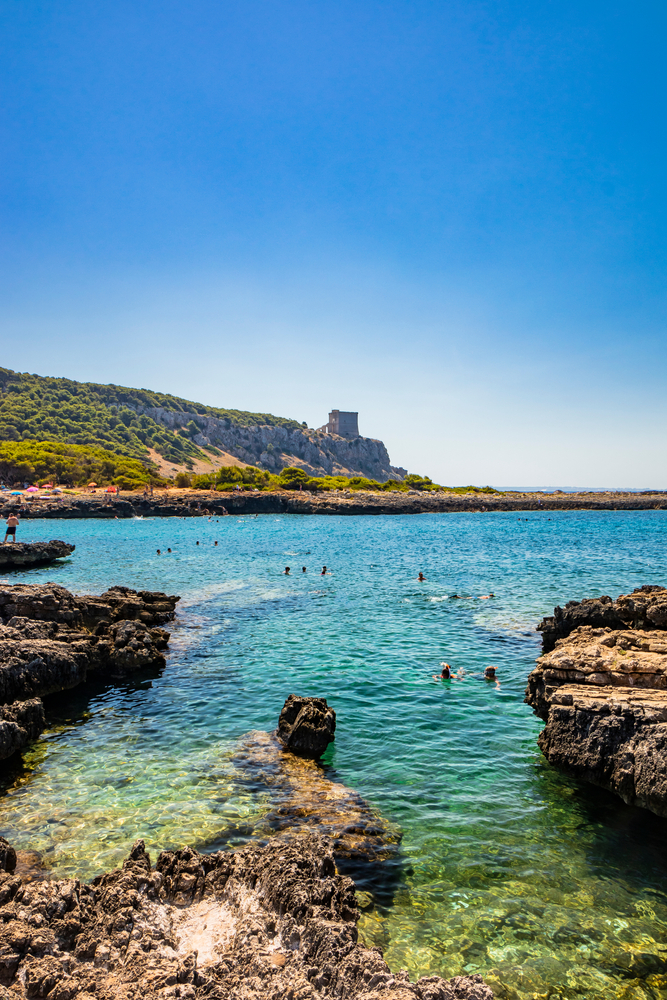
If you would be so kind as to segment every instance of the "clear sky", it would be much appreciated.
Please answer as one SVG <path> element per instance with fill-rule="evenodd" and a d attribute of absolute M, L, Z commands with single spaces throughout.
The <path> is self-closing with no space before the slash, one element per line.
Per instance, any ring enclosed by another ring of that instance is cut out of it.
<path fill-rule="evenodd" d="M 665 98 L 667 6 L 657 0 L 483 0 L 159 0 L 0 0 L 1 291 L 2 365 L 18 370 L 153 388 L 217 405 L 274 412 L 320 426 L 331 407 L 359 410 L 360 432 L 385 440 L 393 462 L 445 483 L 667 487 Z"/>

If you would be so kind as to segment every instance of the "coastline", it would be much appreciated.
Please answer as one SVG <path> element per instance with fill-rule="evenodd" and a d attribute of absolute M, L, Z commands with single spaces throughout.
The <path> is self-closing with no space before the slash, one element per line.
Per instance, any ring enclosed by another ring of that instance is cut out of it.
<path fill-rule="evenodd" d="M 159 517 L 183 517 L 231 514 L 370 515 L 514 511 L 623 510 L 667 510 L 667 491 L 648 491 L 644 493 L 584 493 L 572 494 L 506 493 L 500 494 L 472 493 L 391 493 L 361 492 L 313 494 L 297 491 L 223 493 L 214 491 L 172 489 L 147 498 L 140 493 L 115 495 L 85 494 L 12 502 L 8 498 L 0 505 L 0 513 L 4 518 L 13 509 L 24 519 L 129 518 L 138 516 Z"/>

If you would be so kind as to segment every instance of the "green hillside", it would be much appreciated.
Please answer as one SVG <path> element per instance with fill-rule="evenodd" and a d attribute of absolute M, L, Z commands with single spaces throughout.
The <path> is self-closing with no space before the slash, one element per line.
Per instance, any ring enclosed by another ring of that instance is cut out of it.
<path fill-rule="evenodd" d="M 102 486 L 112 483 L 124 489 L 137 489 L 149 483 L 164 484 L 165 480 L 155 474 L 140 460 L 117 454 L 95 446 L 40 441 L 0 442 L 0 482 L 16 485 L 49 482 L 71 486 L 85 486 L 92 481 Z"/>
<path fill-rule="evenodd" d="M 175 413 L 191 413 L 228 420 L 230 425 L 253 426 L 265 424 L 293 429 L 302 426 L 296 421 L 265 414 L 211 407 L 167 394 L 113 385 L 82 383 L 63 378 L 46 377 L 0 368 L 0 441 L 46 440 L 101 447 L 111 452 L 144 461 L 148 458 L 147 448 L 152 448 L 170 462 L 181 464 L 203 455 L 192 439 L 200 430 L 192 420 L 174 432 L 137 409 L 159 407 Z"/>

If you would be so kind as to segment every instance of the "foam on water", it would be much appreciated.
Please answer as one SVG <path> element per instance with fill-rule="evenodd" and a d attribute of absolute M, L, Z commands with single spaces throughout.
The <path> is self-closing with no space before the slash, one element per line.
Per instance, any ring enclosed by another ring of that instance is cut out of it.
<path fill-rule="evenodd" d="M 236 740 L 252 729 L 272 729 L 287 693 L 326 696 L 339 714 L 336 741 L 325 755 L 336 779 L 356 789 L 404 830 L 402 871 L 388 892 L 365 905 L 360 928 L 367 942 L 381 945 L 391 966 L 422 975 L 481 971 L 505 997 L 667 997 L 667 871 L 664 821 L 563 776 L 544 763 L 535 743 L 541 724 L 522 701 L 526 678 L 540 647 L 533 625 L 556 604 L 574 597 L 625 592 L 642 583 L 666 582 L 667 512 L 625 512 L 501 513 L 380 517 L 300 517 L 24 522 L 22 539 L 60 537 L 78 546 L 66 564 L 11 576 L 13 582 L 54 580 L 78 592 L 99 592 L 116 583 L 183 595 L 165 672 L 118 686 L 94 684 L 46 700 L 50 728 L 20 762 L 5 767 L 0 830 L 17 848 L 40 850 L 57 875 L 91 876 L 117 863 L 140 835 L 153 850 L 187 844 L 212 849 L 251 837 L 267 807 L 260 794 L 237 780 L 231 760 Z M 454 682 L 433 681 L 443 659 L 466 672 Z M 494 601 L 442 599 L 447 594 L 479 595 L 493 592 Z M 496 665 L 501 687 L 483 682 L 483 667 Z M 284 577 L 286 552 L 300 564 Z"/>

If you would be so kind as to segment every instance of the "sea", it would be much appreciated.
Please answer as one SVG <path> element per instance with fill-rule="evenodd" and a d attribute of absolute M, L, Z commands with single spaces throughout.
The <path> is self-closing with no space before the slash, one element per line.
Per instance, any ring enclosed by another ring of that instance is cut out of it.
<path fill-rule="evenodd" d="M 336 737 L 322 761 L 327 775 L 353 788 L 402 831 L 400 854 L 384 885 L 360 883 L 361 939 L 382 949 L 392 970 L 407 969 L 412 976 L 478 973 L 506 1000 L 667 997 L 667 821 L 560 773 L 543 760 L 536 742 L 542 723 L 524 702 L 526 680 L 540 651 L 539 620 L 570 599 L 625 593 L 644 583 L 667 584 L 667 511 L 539 511 L 374 516 L 263 516 L 22 522 L 21 541 L 60 538 L 76 544 L 74 556 L 58 565 L 11 575 L 11 583 L 54 581 L 77 593 L 98 593 L 115 584 L 181 595 L 165 670 L 115 685 L 98 681 L 45 699 L 49 728 L 20 759 L 0 764 L 0 833 L 18 849 L 38 851 L 53 876 L 88 879 L 118 864 L 140 836 L 154 859 L 161 849 L 191 845 L 208 852 L 250 840 L 267 802 L 234 777 L 233 751 L 246 732 L 273 729 L 289 693 L 326 697 L 337 713 Z M 444 660 L 460 675 L 450 682 L 437 679 Z M 486 665 L 497 667 L 498 684 L 483 679 Z"/>

